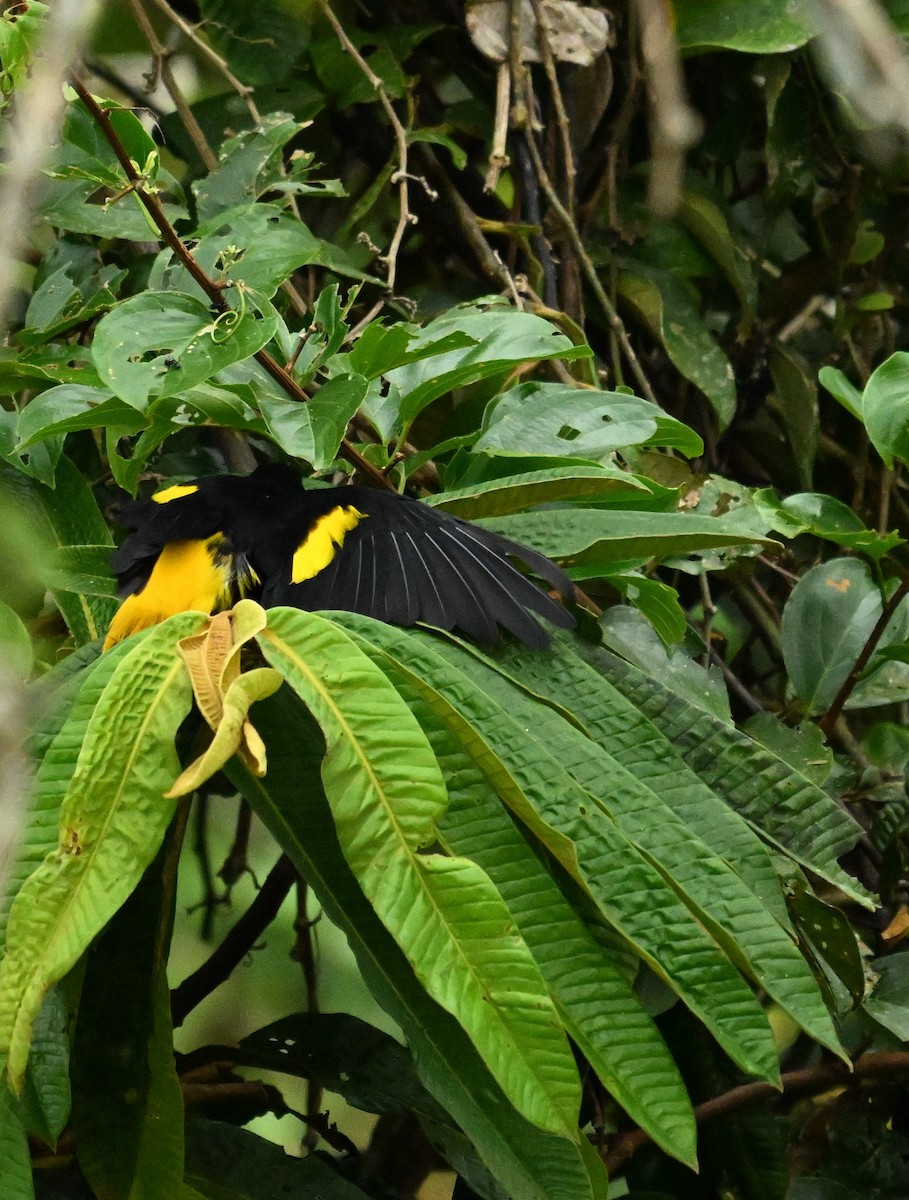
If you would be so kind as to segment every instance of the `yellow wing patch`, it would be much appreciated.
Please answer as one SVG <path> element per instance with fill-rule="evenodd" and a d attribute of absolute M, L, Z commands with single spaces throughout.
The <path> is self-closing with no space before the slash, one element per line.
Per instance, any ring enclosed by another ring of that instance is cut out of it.
<path fill-rule="evenodd" d="M 360 520 L 368 516 L 352 506 L 339 506 L 317 520 L 309 533 L 294 553 L 292 563 L 291 582 L 300 583 L 315 576 L 332 562 L 337 549 L 343 545 L 346 533 L 356 527 Z"/>
<path fill-rule="evenodd" d="M 127 597 L 113 619 L 104 646 L 105 650 L 137 631 L 153 625 L 176 613 L 184 611 L 199 611 L 210 613 L 231 602 L 230 587 L 231 563 L 229 557 L 220 557 L 218 551 L 224 539 L 219 533 L 207 539 L 183 540 L 167 544 L 156 562 L 147 583 L 139 592 Z"/>
<path fill-rule="evenodd" d="M 175 485 L 155 494 L 150 498 L 156 503 L 163 504 L 182 497 L 196 493 L 199 489 L 197 485 Z"/>

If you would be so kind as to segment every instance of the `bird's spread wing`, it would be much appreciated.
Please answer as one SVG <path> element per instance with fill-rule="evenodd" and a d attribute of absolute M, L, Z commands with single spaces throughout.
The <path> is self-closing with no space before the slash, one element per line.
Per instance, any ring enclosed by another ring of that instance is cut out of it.
<path fill-rule="evenodd" d="M 574 625 L 573 617 L 514 564 L 521 562 L 568 600 L 572 586 L 562 570 L 538 552 L 409 498 L 362 487 L 303 489 L 291 469 L 269 464 L 247 477 L 218 476 L 171 488 L 147 501 L 130 502 L 122 511 L 122 521 L 134 530 L 113 555 L 112 564 L 127 598 L 112 623 L 107 645 L 174 612 L 195 608 L 211 612 L 230 605 L 241 595 L 251 595 L 269 607 L 283 604 L 308 610 L 348 610 L 407 627 L 418 622 L 463 633 L 484 646 L 494 644 L 503 628 L 531 647 L 545 648 L 550 637 L 535 615 L 565 629 Z"/>

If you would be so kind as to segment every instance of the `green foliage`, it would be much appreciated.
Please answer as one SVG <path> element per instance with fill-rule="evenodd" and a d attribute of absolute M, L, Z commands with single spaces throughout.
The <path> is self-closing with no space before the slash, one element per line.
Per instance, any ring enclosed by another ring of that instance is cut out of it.
<path fill-rule="evenodd" d="M 4 1200 L 89 1193 L 103 1200 L 261 1198 L 289 1190 L 341 1200 L 411 1196 L 442 1159 L 457 1173 L 456 1196 L 503 1200 L 602 1200 L 614 1196 L 904 1199 L 907 1053 L 909 578 L 906 539 L 909 432 L 905 235 L 906 134 L 880 68 L 900 43 L 866 42 L 861 15 L 823 23 L 808 0 L 676 0 L 674 42 L 652 37 L 645 5 L 618 6 L 611 43 L 582 68 L 600 12 L 553 3 L 567 27 L 497 29 L 491 6 L 415 3 L 292 6 L 203 0 L 191 26 L 153 10 L 160 38 L 179 37 L 179 85 L 160 62 L 169 111 L 137 108 L 129 55 L 151 52 L 131 7 L 106 6 L 84 57 L 99 74 L 72 84 L 35 204 L 0 361 L 0 809 L 24 813 L 0 905 L 0 1176 Z M 230 618 L 185 612 L 99 653 L 117 603 L 110 563 L 118 496 L 272 460 L 295 462 L 317 487 L 351 470 L 544 552 L 578 584 L 578 629 L 539 653 L 507 642 L 486 653 L 435 630 L 403 630 L 351 614 L 236 606 Z M 358 1003 L 369 993 L 395 1032 L 319 1007 L 320 968 L 304 910 L 296 926 L 310 1012 L 275 1009 L 275 983 L 252 965 L 260 1006 L 234 1009 L 214 990 L 278 918 L 279 873 L 292 867 L 354 953 Z M 35 53 L 55 11 L 32 1 L 0 16 L 0 103 L 25 106 Z M 196 857 L 203 874 L 205 923 L 222 944 L 192 978 L 207 1007 L 188 1029 L 171 982 L 193 969 L 179 947 L 196 920 L 175 901 Z M 223 796 L 244 800 L 223 883 L 285 855 L 228 936 L 212 875 L 212 848 L 231 836 Z M 324 1152 L 293 1160 L 247 1124 L 300 1111 Z M 353 1145 L 337 1100 L 380 1118 L 366 1151 Z M 778 1102 L 737 1089 L 750 1078 L 784 1085 Z M 510 111 L 506 153 L 492 143 L 497 111 Z M 892 34 L 907 35 L 906 4 L 891 0 Z"/>

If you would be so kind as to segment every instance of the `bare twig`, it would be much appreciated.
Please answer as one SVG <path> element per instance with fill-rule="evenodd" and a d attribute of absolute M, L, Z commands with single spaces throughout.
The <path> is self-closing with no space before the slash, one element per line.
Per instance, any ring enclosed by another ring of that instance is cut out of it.
<path fill-rule="evenodd" d="M 217 907 L 224 903 L 224 898 L 215 891 L 213 871 L 210 856 L 208 838 L 208 825 L 209 797 L 204 793 L 197 796 L 194 811 L 193 851 L 198 863 L 203 885 L 203 899 L 193 906 L 192 911 L 201 908 L 203 912 L 201 931 L 201 938 L 205 943 L 211 939 L 214 923 L 214 914 Z"/>
<path fill-rule="evenodd" d="M 178 85 L 170 65 L 170 55 L 168 49 L 160 40 L 140 0 L 128 0 L 137 23 L 148 43 L 155 61 L 155 74 L 159 75 L 206 170 L 211 171 L 217 167 L 218 161 L 181 90 Z M 149 92 L 155 91 L 154 76 L 149 81 Z"/>
<path fill-rule="evenodd" d="M 722 657 L 715 649 L 711 648 L 708 653 L 709 662 L 717 666 L 720 670 L 728 687 L 753 714 L 758 714 L 765 711 L 762 706 L 748 690 Z"/>
<path fill-rule="evenodd" d="M 249 864 L 249 843 L 252 824 L 252 811 L 246 801 L 241 798 L 238 810 L 233 841 L 224 862 L 217 873 L 228 889 L 228 896 L 233 887 L 243 875 L 249 874 L 257 888 L 258 883 Z"/>
<path fill-rule="evenodd" d="M 397 151 L 397 168 L 390 181 L 398 185 L 399 216 L 389 248 L 383 257 L 386 265 L 386 282 L 389 292 L 394 292 L 398 255 L 403 237 L 408 225 L 416 222 L 416 217 L 411 213 L 409 205 L 408 134 L 397 115 L 380 77 L 375 73 L 350 39 L 335 15 L 328 0 L 317 0 L 319 7 L 325 16 L 344 50 L 348 53 L 375 91 L 393 130 Z"/>
<path fill-rule="evenodd" d="M 73 77 L 73 86 L 99 126 L 121 165 L 134 193 L 144 206 L 164 241 L 208 298 L 214 310 L 220 314 L 232 312 L 223 295 L 223 287 L 211 279 L 199 265 L 173 227 L 156 195 L 144 186 L 144 181 L 114 129 L 107 111 L 102 108 L 79 80 Z M 309 396 L 286 369 L 267 351 L 263 349 L 252 355 L 290 398 L 300 402 L 308 402 Z M 392 486 L 379 469 L 363 457 L 345 437 L 340 448 L 340 454 L 352 465 L 379 486 L 391 490 Z"/>
<path fill-rule="evenodd" d="M 585 277 L 616 336 L 633 375 L 645 398 L 656 404 L 656 397 L 631 344 L 621 318 L 598 278 L 596 269 L 585 247 L 577 226 L 564 206 L 544 165 L 534 138 L 528 135 L 527 143 L 537 176 L 550 204 L 563 226 L 581 265 Z"/>
<path fill-rule="evenodd" d="M 428 146 L 420 146 L 421 151 L 429 166 L 429 173 L 433 182 L 438 188 L 451 209 L 464 238 L 475 255 L 483 272 L 499 287 L 510 292 L 514 286 L 514 282 L 504 264 L 484 235 L 479 219 L 455 187 L 444 170 L 438 163 Z"/>
<path fill-rule="evenodd" d="M 511 163 L 507 151 L 507 142 L 511 93 L 511 78 L 507 63 L 501 63 L 498 68 L 497 77 L 496 100 L 492 145 L 488 160 L 489 164 L 484 184 L 484 191 L 491 193 L 496 189 L 501 171 Z"/>
<path fill-rule="evenodd" d="M 314 929 L 320 918 L 310 919 L 308 915 L 309 888 L 302 878 L 297 884 L 297 912 L 294 924 L 296 939 L 291 956 L 301 964 L 306 995 L 306 1012 L 319 1013 L 318 976 Z M 312 1135 L 318 1132 L 316 1125 L 322 1100 L 322 1089 L 318 1081 L 311 1078 L 307 1080 L 306 1097 L 306 1117 L 307 1133 L 303 1143 L 313 1149 L 318 1139 Z"/>
<path fill-rule="evenodd" d="M 533 11 L 537 26 L 537 40 L 550 89 L 561 144 L 566 190 L 566 209 L 575 221 L 575 192 L 576 168 L 574 153 L 571 139 L 570 124 L 562 93 L 550 40 L 550 25 L 541 0 L 531 0 Z"/>
<path fill-rule="evenodd" d="M 814 6 L 818 17 L 818 48 L 827 61 L 837 89 L 845 92 L 849 100 L 869 123 L 879 128 L 888 125 L 900 131 L 904 136 L 909 135 L 909 54 L 883 5 L 874 0 L 815 0 Z"/>
<path fill-rule="evenodd" d="M 253 120 L 258 125 L 261 121 L 261 116 L 253 98 L 253 88 L 245 84 L 232 73 L 225 59 L 212 47 L 199 36 L 194 26 L 188 22 L 165 0 L 151 0 L 158 8 L 192 43 L 204 57 L 208 59 L 228 83 L 244 101 Z"/>
<path fill-rule="evenodd" d="M 870 660 L 886 628 L 903 599 L 909 594 L 909 574 L 900 583 L 886 602 L 879 618 L 872 630 L 861 651 L 828 710 L 818 722 L 819 727 L 825 735 L 829 736 L 837 721 L 862 672 Z"/>
<path fill-rule="evenodd" d="M 841 1063 L 806 1068 L 786 1073 L 781 1076 L 782 1098 L 790 1100 L 805 1096 L 818 1095 L 835 1087 L 855 1087 L 865 1082 L 891 1079 L 895 1076 L 909 1074 L 909 1051 L 895 1051 L 863 1055 L 850 1069 Z M 697 1106 L 694 1111 L 698 1124 L 750 1108 L 768 1099 L 781 1097 L 781 1092 L 773 1085 L 762 1081 L 738 1086 Z M 640 1129 L 621 1134 L 614 1142 L 606 1159 L 610 1177 L 651 1139 Z"/>
<path fill-rule="evenodd" d="M 249 908 L 230 930 L 223 941 L 206 961 L 171 992 L 171 1008 L 174 1027 L 179 1027 L 194 1008 L 228 978 L 234 969 L 240 964 L 275 918 L 297 877 L 296 869 L 287 856 L 282 855 L 264 882 Z"/>

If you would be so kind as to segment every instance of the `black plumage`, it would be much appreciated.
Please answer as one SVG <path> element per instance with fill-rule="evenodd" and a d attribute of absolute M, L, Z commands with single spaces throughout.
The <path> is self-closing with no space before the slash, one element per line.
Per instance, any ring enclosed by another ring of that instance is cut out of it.
<path fill-rule="evenodd" d="M 486 647 L 496 642 L 503 627 L 531 647 L 545 648 L 550 638 L 532 613 L 564 629 L 574 625 L 571 615 L 516 567 L 512 559 L 522 563 L 567 600 L 573 588 L 562 570 L 540 553 L 408 497 L 359 486 L 304 489 L 292 468 L 268 463 L 247 476 L 211 476 L 123 506 L 119 520 L 133 530 L 111 558 L 126 602 L 112 625 L 109 644 L 183 606 L 190 594 L 197 604 L 223 607 L 246 594 L 268 607 L 286 605 L 308 610 L 347 610 L 403 626 L 421 623 L 460 632 Z M 199 578 L 188 588 L 184 575 L 194 571 Z"/>

